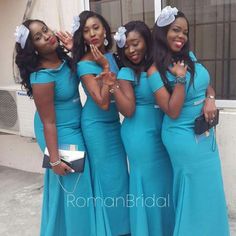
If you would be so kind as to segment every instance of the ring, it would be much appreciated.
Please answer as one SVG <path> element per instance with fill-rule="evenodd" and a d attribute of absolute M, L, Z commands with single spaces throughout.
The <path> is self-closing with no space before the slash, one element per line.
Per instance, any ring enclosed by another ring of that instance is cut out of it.
<path fill-rule="evenodd" d="M 182 62 L 181 61 L 180 66 L 184 66 L 186 65 Z"/>
<path fill-rule="evenodd" d="M 214 120 L 212 120 L 214 119 L 210 120 L 210 123 L 213 123 Z"/>

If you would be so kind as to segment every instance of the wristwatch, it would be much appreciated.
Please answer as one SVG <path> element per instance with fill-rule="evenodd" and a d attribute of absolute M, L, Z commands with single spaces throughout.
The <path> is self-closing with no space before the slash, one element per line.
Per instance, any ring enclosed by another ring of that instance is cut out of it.
<path fill-rule="evenodd" d="M 186 84 L 186 77 L 179 77 L 177 76 L 175 80 L 175 83 L 184 84 L 182 85 Z"/>

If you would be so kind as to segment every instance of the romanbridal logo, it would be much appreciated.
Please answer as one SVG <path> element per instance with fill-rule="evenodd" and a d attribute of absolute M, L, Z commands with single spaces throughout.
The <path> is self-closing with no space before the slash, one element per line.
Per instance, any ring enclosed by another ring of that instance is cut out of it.
<path fill-rule="evenodd" d="M 94 197 L 85 198 L 83 197 L 78 197 L 73 194 L 67 194 L 67 207 L 78 207 L 80 208 L 92 206 L 90 204 L 93 206 L 98 207 L 96 206 L 103 207 L 111 208 L 118 207 L 143 207 L 147 208 L 156 207 L 161 208 L 170 207 L 170 195 L 168 194 L 165 196 L 158 196 L 154 194 L 150 196 L 144 196 L 143 194 L 140 196 L 136 196 L 132 194 L 129 194 L 125 197 L 104 197 L 106 198 Z"/>

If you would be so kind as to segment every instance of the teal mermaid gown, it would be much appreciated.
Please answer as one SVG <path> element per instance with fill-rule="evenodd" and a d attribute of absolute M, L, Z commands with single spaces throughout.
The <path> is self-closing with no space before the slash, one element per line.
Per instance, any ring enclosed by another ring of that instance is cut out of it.
<path fill-rule="evenodd" d="M 203 135 L 197 136 L 194 132 L 194 120 L 202 113 L 203 103 L 205 99 L 206 91 L 210 81 L 210 77 L 208 71 L 200 63 L 196 62 L 195 56 L 191 53 L 192 60 L 195 61 L 195 69 L 194 84 L 189 87 L 190 79 L 190 73 L 186 75 L 187 82 L 185 91 L 186 95 L 183 107 L 179 117 L 175 120 L 166 115 L 164 116 L 162 131 L 162 138 L 170 157 L 174 173 L 174 188 L 173 192 L 175 212 L 175 223 L 174 236 L 228 236 L 229 232 L 226 204 L 222 180 L 220 160 L 214 133 L 212 128 L 209 136 Z M 149 82 L 154 92 L 164 86 L 158 72 L 149 77 Z M 172 86 L 174 86 L 175 77 L 168 72 L 167 76 Z"/>
<path fill-rule="evenodd" d="M 127 234 L 130 232 L 129 227 L 129 213 L 126 202 L 128 191 L 128 174 L 126 154 L 122 142 L 120 134 L 120 128 L 119 115 L 114 100 L 111 101 L 109 109 L 106 111 L 101 109 L 94 101 L 88 92 L 84 86 L 84 88 L 87 98 L 86 102 L 83 108 L 82 117 L 82 128 L 85 140 L 86 146 L 88 150 L 93 182 L 93 189 L 96 202 L 96 207 L 95 211 L 96 217 L 96 232 L 98 236 L 115 236 Z M 77 66 L 77 72 L 79 77 L 90 74 L 97 75 L 102 72 L 102 68 L 96 63 L 92 61 L 80 61 Z M 112 54 L 108 53 L 105 55 L 109 62 L 111 71 L 117 74 L 118 68 Z"/>
<path fill-rule="evenodd" d="M 85 168 L 83 174 L 75 173 L 68 174 L 64 177 L 55 174 L 51 169 L 46 169 L 44 179 L 44 187 L 42 215 L 40 236 L 96 236 L 95 231 L 95 215 L 93 202 L 88 200 L 93 197 L 90 169 L 88 160 L 86 157 Z M 57 69 L 43 69 L 37 72 L 32 73 L 30 77 L 31 84 L 38 84 L 55 83 L 55 88 L 54 103 L 55 107 L 57 132 L 59 145 L 72 144 L 78 145 L 78 150 L 85 151 L 85 146 L 82 134 L 80 121 L 82 108 L 78 91 L 78 81 L 72 74 L 66 62 L 63 62 Z M 43 130 L 43 126 L 37 111 L 35 117 L 35 132 L 38 143 L 43 153 L 46 145 Z"/>
<path fill-rule="evenodd" d="M 138 236 L 173 236 L 174 216 L 172 198 L 173 175 L 170 160 L 161 139 L 161 128 L 164 113 L 155 104 L 155 99 L 148 83 L 146 72 L 142 72 L 138 83 L 134 72 L 131 68 L 124 67 L 119 72 L 117 78 L 120 80 L 126 80 L 131 82 L 133 86 L 136 100 L 136 106 L 134 114 L 130 117 L 125 118 L 121 128 L 122 139 L 128 156 L 130 171 L 130 182 L 129 201 L 130 213 L 131 235 Z"/>

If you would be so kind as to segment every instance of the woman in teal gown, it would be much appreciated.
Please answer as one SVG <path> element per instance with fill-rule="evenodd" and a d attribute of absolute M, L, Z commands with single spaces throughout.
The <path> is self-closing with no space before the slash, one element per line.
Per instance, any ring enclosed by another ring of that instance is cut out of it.
<path fill-rule="evenodd" d="M 23 23 L 26 28 L 30 30 L 24 49 L 17 42 L 16 47 L 17 51 L 16 62 L 20 70 L 22 79 L 22 83 L 28 91 L 28 95 L 33 96 L 37 109 L 34 126 L 37 141 L 43 153 L 47 145 L 51 162 L 58 163 L 51 169 L 46 169 L 44 179 L 44 188 L 41 227 L 41 236 L 95 236 L 95 218 L 93 202 L 89 200 L 93 197 L 89 163 L 86 157 L 85 162 L 84 173 L 69 173 L 74 171 L 63 163 L 58 160 L 58 148 L 67 145 L 76 145 L 80 151 L 85 151 L 85 146 L 82 134 L 80 121 L 82 108 L 78 91 L 78 81 L 75 75 L 71 73 L 69 59 L 59 45 L 57 39 L 43 21 L 35 20 L 28 20 Z M 37 55 L 34 53 L 37 49 Z"/>
<path fill-rule="evenodd" d="M 213 97 L 205 98 L 210 81 L 210 77 L 206 68 L 197 61 L 193 53 L 189 52 L 189 27 L 188 22 L 184 14 L 179 11 L 169 7 L 165 9 L 169 14 L 162 12 L 157 21 L 154 27 L 153 35 L 154 41 L 154 65 L 148 70 L 150 87 L 155 94 L 157 102 L 166 114 L 164 117 L 162 129 L 162 138 L 170 157 L 174 173 L 174 182 L 173 195 L 175 211 L 175 221 L 174 236 L 197 236 L 201 235 L 208 236 L 228 236 L 229 234 L 226 205 L 223 187 L 219 155 L 217 147 L 215 134 L 213 129 L 199 136 L 194 133 L 194 119 L 202 114 L 204 101 L 209 102 Z M 215 111 L 208 113 L 210 120 L 215 117 Z"/>
<path fill-rule="evenodd" d="M 161 130 L 163 117 L 163 113 L 155 103 L 155 99 L 148 83 L 146 70 L 150 64 L 152 47 L 151 33 L 147 26 L 142 21 L 131 21 L 119 29 L 115 37 L 117 40 L 117 46 L 118 54 L 125 67 L 121 68 L 117 76 L 118 81 L 111 87 L 114 91 L 114 96 L 120 111 L 125 117 L 121 128 L 122 139 L 128 156 L 130 172 L 129 205 L 130 213 L 131 235 L 140 236 L 171 236 L 173 232 L 174 220 L 172 197 L 172 167 L 166 150 L 161 139 Z"/>
<path fill-rule="evenodd" d="M 75 32 L 73 38 L 73 59 L 75 64 L 78 77 L 82 80 L 82 84 L 87 97 L 82 114 L 82 128 L 91 165 L 93 188 L 95 198 L 96 232 L 98 236 L 115 236 L 129 234 L 129 214 L 126 202 L 128 191 L 128 172 L 126 154 L 122 142 L 120 134 L 120 124 L 119 115 L 115 104 L 110 95 L 109 88 L 109 80 L 105 78 L 101 80 L 100 75 L 105 70 L 117 73 L 118 69 L 114 58 L 112 54 L 107 51 L 111 48 L 111 42 L 110 27 L 102 16 L 90 11 L 85 11 L 80 14 L 80 26 Z"/>

